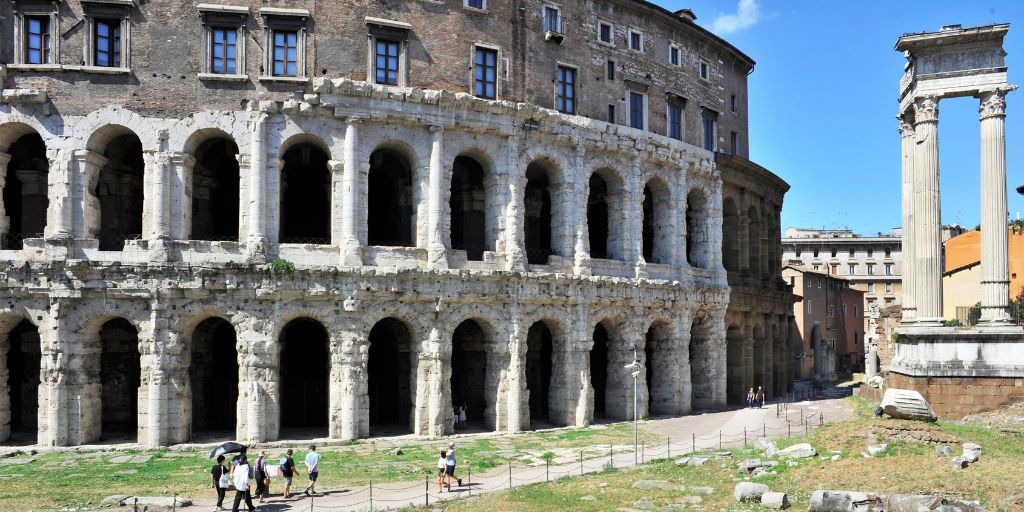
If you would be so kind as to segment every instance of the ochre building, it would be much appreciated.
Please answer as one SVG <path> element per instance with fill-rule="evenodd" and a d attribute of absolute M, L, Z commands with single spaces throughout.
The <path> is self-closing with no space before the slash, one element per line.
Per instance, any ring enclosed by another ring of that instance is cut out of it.
<path fill-rule="evenodd" d="M 778 218 L 786 183 L 747 160 L 747 77 L 755 62 L 695 23 L 691 11 L 670 12 L 643 1 L 435 0 L 229 3 L 17 0 L 0 5 L 0 173 L 4 192 L 0 217 L 0 440 L 76 445 L 121 439 L 154 446 L 204 439 L 354 438 L 401 433 L 435 436 L 450 433 L 452 406 L 465 404 L 469 420 L 484 429 L 511 431 L 633 417 L 633 379 L 624 364 L 640 360 L 639 415 L 678 415 L 736 402 L 731 382 L 765 381 L 772 397 L 787 389 L 792 376 L 782 346 L 792 298 L 778 277 Z M 723 197 L 730 197 L 724 244 L 742 248 L 743 265 L 723 267 Z"/>

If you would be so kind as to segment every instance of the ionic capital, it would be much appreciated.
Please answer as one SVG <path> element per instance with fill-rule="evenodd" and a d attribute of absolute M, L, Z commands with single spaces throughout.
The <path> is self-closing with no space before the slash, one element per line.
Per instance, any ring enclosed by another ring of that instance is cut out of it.
<path fill-rule="evenodd" d="M 979 108 L 979 119 L 982 120 L 999 117 L 1005 117 L 1006 101 L 1006 94 L 1017 87 L 1009 87 L 1007 88 L 1000 88 L 988 91 L 984 91 L 979 94 L 980 103 Z"/>
<path fill-rule="evenodd" d="M 914 124 L 933 123 L 937 123 L 939 119 L 939 99 L 934 96 L 925 96 L 914 100 Z"/>

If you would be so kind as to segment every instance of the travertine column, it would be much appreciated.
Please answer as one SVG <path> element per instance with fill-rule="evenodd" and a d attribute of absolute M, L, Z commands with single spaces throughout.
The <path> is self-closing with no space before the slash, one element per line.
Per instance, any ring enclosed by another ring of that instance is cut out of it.
<path fill-rule="evenodd" d="M 48 152 L 49 168 L 49 174 L 47 178 L 47 195 L 49 202 L 45 232 L 46 238 L 70 238 L 72 234 L 72 193 L 71 154 L 66 150 Z M 3 186 L 3 178 L 0 178 L 0 191 Z M 0 207 L 0 219 L 4 214 L 1 205 Z M 4 167 L 0 163 L 0 172 Z"/>
<path fill-rule="evenodd" d="M 269 115 L 264 112 L 256 112 L 252 123 L 251 162 L 249 197 L 249 246 L 247 250 L 251 258 L 261 254 L 265 257 L 265 248 L 267 241 L 266 208 L 267 204 L 266 198 L 267 184 L 266 175 L 267 171 L 266 160 L 266 123 Z"/>
<path fill-rule="evenodd" d="M 443 191 L 442 184 L 445 170 L 443 163 L 444 148 L 443 143 L 444 127 L 435 125 L 430 127 L 431 137 L 431 150 L 428 174 L 428 238 L 427 242 L 428 256 L 428 266 L 437 269 L 448 267 L 446 246 L 442 231 L 442 223 L 443 207 L 442 203 Z"/>
<path fill-rule="evenodd" d="M 509 363 L 506 378 L 506 387 L 508 395 L 507 402 L 507 432 L 517 432 L 523 430 L 523 415 L 529 413 L 529 407 L 524 407 L 524 389 L 526 384 L 525 365 L 525 358 L 526 344 L 517 302 L 513 302 L 510 307 L 510 330 L 508 343 L 509 357 Z"/>
<path fill-rule="evenodd" d="M 526 269 L 527 261 L 524 243 L 524 218 L 523 197 L 526 180 L 524 176 L 525 170 L 521 172 L 517 167 L 518 158 L 519 138 L 515 133 L 508 137 L 504 172 L 507 177 L 507 183 L 509 196 L 505 213 L 505 231 L 507 240 L 506 251 L 506 270 L 515 271 L 522 271 Z M 510 417 L 510 421 L 520 421 Z M 510 427 L 511 431 L 519 431 L 518 427 L 514 430 Z M 517 357 L 513 352 L 513 358 Z"/>
<path fill-rule="evenodd" d="M 100 154 L 86 149 L 74 150 L 72 158 L 72 175 L 74 179 L 73 198 L 72 204 L 73 212 L 72 221 L 75 238 L 97 238 L 100 230 L 100 207 L 98 199 L 94 192 L 99 178 L 100 170 L 107 164 L 108 159 Z"/>
<path fill-rule="evenodd" d="M 901 164 L 902 210 L 902 227 L 901 232 L 903 261 L 902 278 L 902 323 L 913 323 L 916 318 L 915 268 L 916 256 L 916 242 L 915 235 L 917 227 L 914 212 L 915 188 L 914 189 L 915 137 L 914 127 L 911 114 L 905 114 L 899 117 L 902 155 Z"/>
<path fill-rule="evenodd" d="M 587 197 L 584 191 L 586 182 L 584 178 L 585 148 L 582 139 L 577 139 L 573 175 L 569 217 L 573 227 L 574 245 L 574 274 L 587 276 L 591 275 L 590 258 L 587 246 L 588 235 L 587 230 L 587 223 L 585 222 Z"/>
<path fill-rule="evenodd" d="M 362 263 L 360 253 L 357 224 L 357 209 L 359 201 L 359 184 L 360 166 L 358 146 L 359 127 L 361 120 L 357 117 L 350 117 L 346 120 L 343 150 L 344 167 L 342 182 L 341 219 L 341 265 L 346 266 L 358 266 Z"/>
<path fill-rule="evenodd" d="M 187 240 L 191 238 L 192 218 L 192 203 L 188 200 L 194 201 L 193 174 L 196 161 L 190 154 L 183 152 L 172 152 L 168 155 L 170 168 L 167 173 L 167 179 L 171 180 L 170 187 L 168 231 L 172 240 Z M 237 155 L 241 168 L 244 164 L 242 155 Z"/>
<path fill-rule="evenodd" d="M 982 92 L 980 96 L 981 152 L 981 302 L 982 309 L 980 321 L 985 324 L 1009 324 L 1008 306 L 1009 288 L 1006 177 L 1005 121 L 1006 95 L 1009 89 Z"/>
<path fill-rule="evenodd" d="M 941 215 L 939 185 L 938 123 L 939 113 L 938 97 L 923 97 L 915 100 L 915 116 L 914 125 L 916 138 L 915 159 L 914 205 L 915 243 L 915 260 L 911 263 L 916 265 L 914 272 L 916 295 L 914 302 L 917 308 L 916 317 L 919 324 L 942 325 L 942 268 Z"/>

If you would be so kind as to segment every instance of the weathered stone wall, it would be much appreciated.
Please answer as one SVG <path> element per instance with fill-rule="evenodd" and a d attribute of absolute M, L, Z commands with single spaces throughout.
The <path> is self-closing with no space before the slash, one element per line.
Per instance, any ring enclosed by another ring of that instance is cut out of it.
<path fill-rule="evenodd" d="M 968 415 L 982 412 L 995 410 L 1007 405 L 1024 401 L 1024 379 L 1019 378 L 971 377 L 912 377 L 893 372 L 889 372 L 886 378 L 886 387 L 915 390 L 922 394 L 941 419 L 959 420 Z"/>

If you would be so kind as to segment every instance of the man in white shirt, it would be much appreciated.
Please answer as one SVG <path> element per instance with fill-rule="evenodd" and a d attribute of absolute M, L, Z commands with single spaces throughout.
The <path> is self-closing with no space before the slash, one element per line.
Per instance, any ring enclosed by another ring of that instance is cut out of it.
<path fill-rule="evenodd" d="M 233 504 L 232 512 L 239 512 L 239 507 L 243 499 L 250 512 L 257 510 L 251 500 L 251 495 L 249 490 L 251 479 L 250 468 L 247 462 L 247 457 L 243 454 L 239 459 L 232 473 L 232 477 L 236 491 L 236 495 Z"/>
<path fill-rule="evenodd" d="M 309 482 L 303 493 L 307 495 L 316 494 L 315 486 L 319 471 L 320 454 L 316 452 L 316 448 L 315 445 L 310 445 L 309 451 L 305 457 L 305 464 L 308 472 Z"/>

